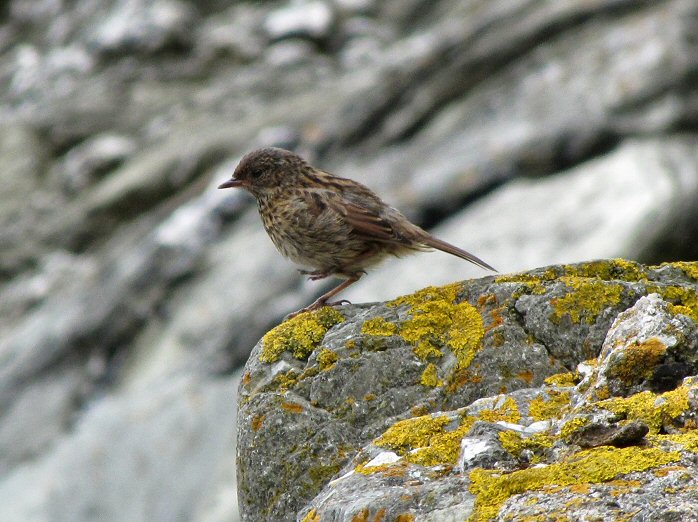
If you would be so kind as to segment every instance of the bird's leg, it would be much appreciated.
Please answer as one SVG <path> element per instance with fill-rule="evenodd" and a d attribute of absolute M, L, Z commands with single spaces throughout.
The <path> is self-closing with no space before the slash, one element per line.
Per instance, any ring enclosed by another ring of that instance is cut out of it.
<path fill-rule="evenodd" d="M 332 306 L 346 303 L 350 303 L 348 301 L 344 300 L 333 302 L 328 302 L 329 299 L 348 287 L 358 281 L 365 272 L 361 271 L 350 275 L 348 279 L 340 284 L 336 287 L 319 297 L 318 299 L 308 306 L 298 311 L 288 315 L 287 319 L 292 318 L 304 312 L 312 311 L 320 308 L 324 306 Z"/>
<path fill-rule="evenodd" d="M 332 273 L 324 271 L 319 270 L 315 271 L 309 271 L 301 269 L 298 271 L 303 275 L 308 275 L 310 280 L 317 280 L 329 277 Z"/>

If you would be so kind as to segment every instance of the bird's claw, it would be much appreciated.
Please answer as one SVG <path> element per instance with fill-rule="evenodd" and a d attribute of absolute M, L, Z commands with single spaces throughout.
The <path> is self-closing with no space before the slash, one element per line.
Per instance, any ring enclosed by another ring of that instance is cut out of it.
<path fill-rule="evenodd" d="M 324 307 L 325 306 L 338 306 L 347 304 L 351 304 L 350 300 L 342 299 L 337 301 L 325 303 Z"/>

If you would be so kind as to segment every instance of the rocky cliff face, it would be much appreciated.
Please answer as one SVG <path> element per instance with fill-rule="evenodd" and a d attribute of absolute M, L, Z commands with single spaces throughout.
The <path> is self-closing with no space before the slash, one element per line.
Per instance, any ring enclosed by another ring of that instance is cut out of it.
<path fill-rule="evenodd" d="M 245 151 L 267 144 L 295 149 L 320 167 L 365 182 L 416 221 L 492 263 L 503 272 L 595 258 L 622 257 L 649 262 L 696 258 L 698 182 L 697 6 L 692 0 L 507 1 L 435 0 L 317 0 L 246 2 L 163 0 L 13 0 L 0 7 L 0 465 L 0 520 L 231 520 L 236 512 L 233 449 L 237 371 L 260 336 L 323 289 L 302 280 L 265 237 L 249 197 L 214 190 Z M 385 301 L 421 288 L 483 274 L 442 254 L 424 254 L 387 263 L 345 295 L 354 302 Z"/>

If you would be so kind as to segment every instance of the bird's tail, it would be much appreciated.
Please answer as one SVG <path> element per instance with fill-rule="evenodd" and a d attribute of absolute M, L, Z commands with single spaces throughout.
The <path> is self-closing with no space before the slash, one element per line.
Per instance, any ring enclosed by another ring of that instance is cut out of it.
<path fill-rule="evenodd" d="M 428 236 L 420 239 L 421 242 L 428 246 L 456 256 L 468 261 L 485 269 L 497 272 L 497 270 L 482 260 L 470 253 L 460 248 L 430 235 L 426 235 Z"/>

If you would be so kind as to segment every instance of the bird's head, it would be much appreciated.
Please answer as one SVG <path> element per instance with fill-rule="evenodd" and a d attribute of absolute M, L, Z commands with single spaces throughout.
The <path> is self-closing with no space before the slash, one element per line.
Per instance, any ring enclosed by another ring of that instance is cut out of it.
<path fill-rule="evenodd" d="M 253 151 L 245 155 L 238 164 L 231 179 L 221 184 L 218 188 L 233 188 L 238 187 L 243 188 L 255 195 L 261 194 L 269 190 L 281 187 L 301 174 L 303 168 L 307 166 L 305 160 L 290 151 L 278 148 L 261 148 Z"/>

